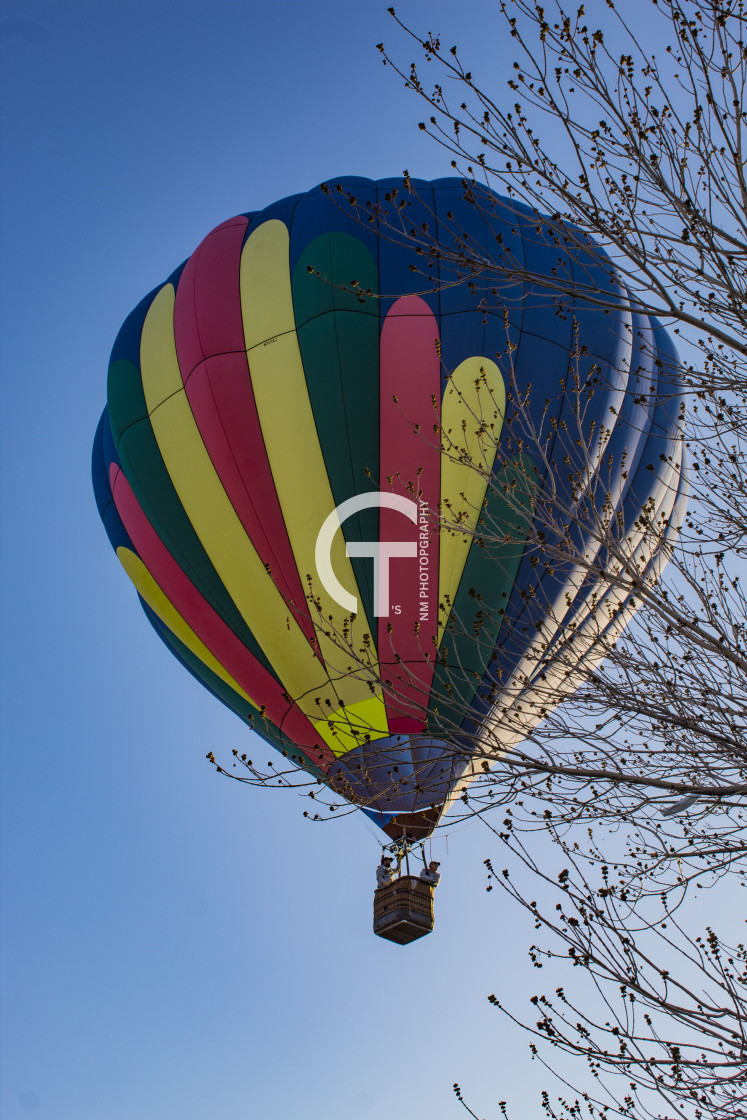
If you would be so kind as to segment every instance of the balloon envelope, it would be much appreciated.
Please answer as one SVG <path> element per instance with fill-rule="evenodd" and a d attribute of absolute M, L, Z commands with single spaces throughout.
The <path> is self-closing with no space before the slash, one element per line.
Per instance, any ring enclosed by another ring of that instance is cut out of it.
<path fill-rule="evenodd" d="M 488 729 L 497 742 L 514 743 L 572 688 L 566 639 L 569 623 L 578 634 L 578 660 L 593 657 L 601 636 L 622 626 L 631 612 L 627 598 L 596 591 L 588 568 L 613 563 L 591 533 L 574 523 L 575 558 L 538 568 L 536 526 L 549 491 L 558 510 L 578 504 L 579 477 L 602 482 L 607 512 L 628 533 L 650 503 L 666 526 L 675 522 L 683 490 L 674 405 L 658 398 L 657 382 L 676 360 L 662 328 L 625 307 L 607 313 L 579 301 L 560 310 L 554 294 L 517 277 L 479 298 L 471 280 L 456 277 L 447 257 L 418 252 L 418 239 L 512 255 L 519 274 L 556 277 L 560 268 L 604 292 L 617 284 L 599 251 L 566 251 L 528 210 L 483 190 L 477 208 L 466 200 L 461 180 L 403 183 L 349 179 L 226 221 L 207 236 L 190 258 L 136 307 L 118 334 L 110 361 L 107 402 L 93 445 L 93 484 L 104 526 L 155 630 L 190 673 L 266 740 L 367 813 L 391 835 L 426 836 L 472 771 L 474 735 Z"/>

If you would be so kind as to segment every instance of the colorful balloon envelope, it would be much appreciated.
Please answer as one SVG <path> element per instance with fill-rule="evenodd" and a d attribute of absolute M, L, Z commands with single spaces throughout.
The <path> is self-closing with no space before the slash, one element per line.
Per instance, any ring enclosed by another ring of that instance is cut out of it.
<path fill-rule="evenodd" d="M 107 402 L 92 451 L 94 487 L 103 523 L 152 626 L 182 664 L 256 733 L 373 818 L 391 836 L 424 837 L 477 769 L 482 736 L 494 750 L 516 743 L 577 684 L 580 673 L 626 623 L 634 608 L 628 595 L 597 575 L 621 561 L 593 525 L 612 524 L 645 569 L 655 572 L 683 510 L 684 486 L 674 395 L 659 393 L 660 379 L 673 383 L 676 359 L 664 330 L 631 309 L 598 248 L 570 250 L 527 209 L 483 190 L 470 202 L 460 179 L 410 183 L 349 178 L 224 222 L 128 316 L 115 342 L 109 369 Z M 516 275 L 483 290 L 453 263 L 462 249 L 516 262 Z M 580 287 L 623 296 L 616 312 L 577 299 L 560 305 L 553 292 L 518 276 L 557 278 L 563 269 Z M 649 544 L 651 519 L 662 525 L 658 551 Z M 564 544 L 544 563 L 541 542 Z M 430 237 L 442 252 L 428 253 Z"/>

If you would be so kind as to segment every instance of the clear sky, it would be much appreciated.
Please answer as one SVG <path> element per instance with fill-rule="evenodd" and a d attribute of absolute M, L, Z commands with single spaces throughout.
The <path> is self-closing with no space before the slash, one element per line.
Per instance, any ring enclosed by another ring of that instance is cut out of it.
<path fill-rule="evenodd" d="M 224 760 L 235 746 L 261 757 L 272 754 L 187 675 L 152 633 L 99 523 L 89 479 L 90 445 L 104 401 L 108 354 L 123 317 L 222 220 L 339 175 L 449 174 L 448 158 L 416 128 L 424 110 L 382 64 L 375 43 L 400 36 L 379 0 L 33 2 L 2 5 L 2 346 L 3 854 L 3 1120 L 199 1120 L 399 1118 L 438 1120 L 464 1115 L 450 1090 L 458 1079 L 481 1115 L 497 1116 L 501 1097 L 514 1101 L 514 1116 L 538 1115 L 539 1069 L 485 996 L 494 991 L 522 1003 L 535 982 L 526 966 L 522 920 L 497 892 L 486 894 L 483 860 L 494 849 L 478 824 L 433 841 L 433 854 L 443 860 L 435 934 L 405 949 L 376 938 L 369 927 L 378 838 L 358 814 L 322 826 L 308 823 L 297 795 L 252 790 L 218 777 L 204 758 L 209 749 Z M 477 72 L 499 82 L 513 55 L 489 0 L 399 3 L 403 17 L 464 46 Z"/>

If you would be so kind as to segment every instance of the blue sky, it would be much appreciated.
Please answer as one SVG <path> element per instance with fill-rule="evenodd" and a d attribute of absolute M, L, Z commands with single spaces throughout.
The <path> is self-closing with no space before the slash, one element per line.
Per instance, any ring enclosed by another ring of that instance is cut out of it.
<path fill-rule="evenodd" d="M 233 747 L 268 753 L 179 667 L 152 633 L 98 521 L 89 479 L 90 444 L 104 400 L 108 353 L 123 317 L 221 221 L 342 173 L 381 177 L 408 169 L 425 179 L 449 173 L 447 158 L 416 129 L 422 110 L 382 64 L 374 44 L 398 38 L 383 2 L 147 2 L 27 3 L 2 7 L 2 417 L 2 552 L 3 910 L 3 1118 L 51 1120 L 244 1120 L 253 1116 L 334 1120 L 384 1115 L 441 1118 L 463 1115 L 450 1090 L 458 1079 L 477 1108 L 495 1116 L 500 1097 L 536 1105 L 537 1090 L 524 1039 L 514 1037 L 485 997 L 498 989 L 522 1002 L 529 989 L 520 918 L 484 888 L 488 836 L 476 825 L 433 842 L 443 862 L 436 934 L 404 950 L 372 937 L 370 908 L 379 841 L 358 815 L 322 826 L 306 822 L 297 796 L 249 789 L 217 777 L 205 759 L 208 749 L 225 758 Z M 399 4 L 403 16 L 465 45 L 492 76 L 509 56 L 490 3 L 429 3 Z"/>

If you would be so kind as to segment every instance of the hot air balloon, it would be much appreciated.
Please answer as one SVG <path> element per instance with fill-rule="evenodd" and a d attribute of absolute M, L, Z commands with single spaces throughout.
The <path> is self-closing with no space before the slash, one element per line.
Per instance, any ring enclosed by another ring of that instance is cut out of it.
<path fill-rule="evenodd" d="M 347 178 L 221 223 L 127 318 L 111 351 L 107 400 L 92 450 L 94 487 L 102 521 L 152 626 L 182 664 L 257 734 L 371 817 L 390 838 L 423 839 L 476 770 L 475 744 L 488 735 L 494 748 L 519 742 L 579 681 L 569 664 L 589 665 L 635 609 L 625 589 L 593 577 L 622 561 L 590 524 L 605 518 L 647 571 L 656 575 L 682 512 L 685 486 L 675 397 L 660 392 L 660 380 L 673 381 L 677 358 L 661 326 L 635 310 L 598 246 L 572 248 L 528 209 L 481 188 L 478 207 L 466 198 L 462 180 L 410 181 Z M 482 291 L 454 263 L 464 245 L 517 262 L 516 276 Z M 592 291 L 618 294 L 618 310 L 605 310 L 581 298 L 561 304 L 554 292 L 521 276 L 557 278 L 562 270 Z M 554 563 L 543 563 L 539 538 L 556 545 Z M 646 532 L 654 520 L 663 526 L 657 550 Z M 563 522 L 565 509 L 587 512 Z"/>

